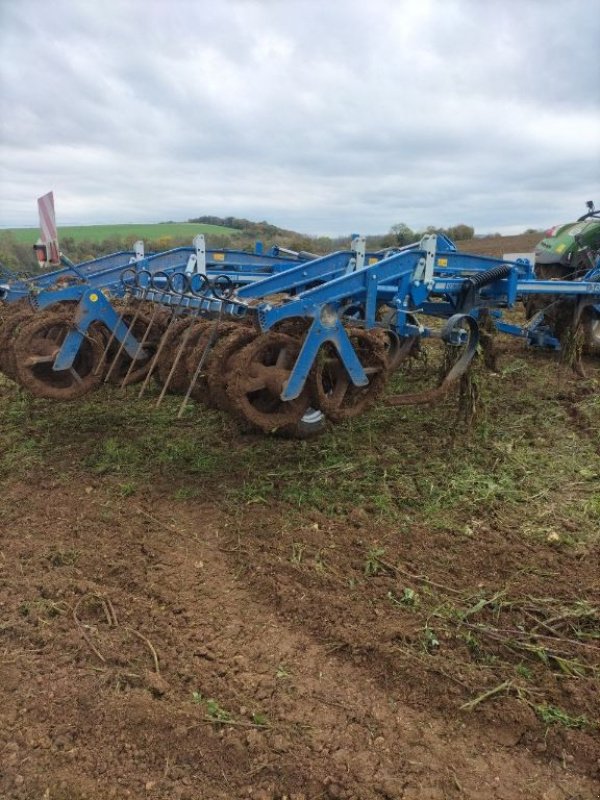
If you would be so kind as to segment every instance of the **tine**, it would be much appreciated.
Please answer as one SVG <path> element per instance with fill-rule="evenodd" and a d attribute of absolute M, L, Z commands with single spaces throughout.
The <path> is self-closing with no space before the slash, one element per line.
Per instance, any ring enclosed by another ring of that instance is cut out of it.
<path fill-rule="evenodd" d="M 100 371 L 105 365 L 109 351 L 115 339 L 116 331 L 116 327 L 111 333 L 95 371 L 93 375 L 98 375 Z M 130 305 L 132 297 L 132 293 L 128 292 L 127 300 L 118 317 L 117 326 L 118 327 L 122 321 L 129 305 Z"/>
<path fill-rule="evenodd" d="M 142 397 L 149 383 L 164 348 L 165 342 L 173 324 L 179 319 L 175 313 L 179 304 L 172 306 L 173 312 L 171 317 L 165 329 L 149 368 L 143 383 L 138 394 L 138 399 Z M 165 293 L 163 298 L 169 293 Z"/>
<path fill-rule="evenodd" d="M 104 379 L 104 383 L 108 382 L 125 347 L 125 338 L 120 344 L 107 373 Z M 127 336 L 131 333 L 138 319 L 141 312 L 141 302 L 136 309 L 136 310 L 127 331 Z"/>
<path fill-rule="evenodd" d="M 218 328 L 221 321 L 222 313 L 222 305 L 208 341 L 204 349 L 189 386 L 180 406 L 176 419 L 181 419 L 189 402 L 190 397 L 205 362 L 217 338 Z"/>
<path fill-rule="evenodd" d="M 174 373 L 178 365 L 184 350 L 191 335 L 193 327 L 190 323 L 183 333 L 182 340 L 172 364 L 171 368 L 155 405 L 157 408 L 162 402 L 170 384 Z"/>
<path fill-rule="evenodd" d="M 135 364 L 147 341 L 160 307 L 156 304 L 149 321 L 143 336 L 139 343 L 135 354 L 121 383 L 120 388 L 124 388 L 135 366 Z"/>

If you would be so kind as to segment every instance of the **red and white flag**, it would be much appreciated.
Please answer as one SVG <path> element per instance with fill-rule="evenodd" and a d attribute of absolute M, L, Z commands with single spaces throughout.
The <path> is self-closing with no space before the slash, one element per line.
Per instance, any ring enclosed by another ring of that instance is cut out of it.
<path fill-rule="evenodd" d="M 37 199 L 42 242 L 46 247 L 46 257 L 47 263 L 54 264 L 60 264 L 60 259 L 55 214 L 53 193 L 52 191 Z"/>

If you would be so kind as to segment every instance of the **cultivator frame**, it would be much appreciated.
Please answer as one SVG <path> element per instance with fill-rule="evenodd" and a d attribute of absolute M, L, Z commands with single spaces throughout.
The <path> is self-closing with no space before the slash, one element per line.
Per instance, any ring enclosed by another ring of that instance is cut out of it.
<path fill-rule="evenodd" d="M 600 306 L 600 262 L 579 281 L 539 281 L 527 260 L 511 261 L 461 253 L 447 237 L 431 234 L 413 246 L 367 254 L 364 237 L 354 235 L 350 249 L 318 257 L 273 250 L 269 253 L 206 249 L 203 236 L 196 237 L 192 248 L 179 248 L 145 256 L 141 242 L 130 252 L 119 253 L 26 281 L 11 281 L 5 291 L 5 310 L 14 304 L 0 332 L 0 367 L 38 396 L 59 399 L 77 398 L 108 381 L 124 386 L 142 381 L 141 396 L 154 374 L 162 385 L 157 403 L 171 390 L 184 395 L 180 416 L 191 398 L 219 405 L 257 429 L 299 435 L 320 430 L 326 418 L 336 423 L 364 412 L 378 399 L 391 373 L 405 362 L 423 338 L 437 337 L 458 354 L 437 387 L 387 398 L 393 404 L 430 402 L 442 396 L 467 371 L 479 344 L 479 319 L 492 319 L 497 331 L 522 337 L 531 344 L 560 347 L 559 337 L 545 325 L 543 313 L 523 327 L 504 321 L 502 313 L 530 297 L 543 297 L 569 308 L 575 328 L 584 308 Z M 423 324 L 422 318 L 442 319 L 444 325 Z"/>

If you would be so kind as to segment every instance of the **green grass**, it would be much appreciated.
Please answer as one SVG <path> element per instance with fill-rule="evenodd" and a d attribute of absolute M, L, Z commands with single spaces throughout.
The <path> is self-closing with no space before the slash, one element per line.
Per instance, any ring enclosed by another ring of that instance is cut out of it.
<path fill-rule="evenodd" d="M 132 223 L 128 224 L 118 224 L 79 226 L 59 226 L 58 231 L 59 241 L 65 238 L 71 238 L 77 242 L 81 241 L 100 242 L 112 238 L 118 238 L 135 237 L 146 240 L 157 240 L 165 237 L 180 238 L 189 238 L 190 244 L 194 236 L 201 233 L 207 235 L 223 235 L 232 236 L 237 235 L 241 232 L 236 229 L 214 225 L 193 223 Z M 0 229 L 0 233 L 10 233 L 18 243 L 29 244 L 34 244 L 39 236 L 39 228 L 14 228 L 12 229 Z"/>
<path fill-rule="evenodd" d="M 281 559 L 297 572 L 341 585 L 411 633 L 399 645 L 433 671 L 441 661 L 468 689 L 465 711 L 510 694 L 532 705 L 544 725 L 582 729 L 598 724 L 592 708 L 587 717 L 555 688 L 567 681 L 598 682 L 598 665 L 592 658 L 598 634 L 597 601 L 579 592 L 576 579 L 569 597 L 532 594 L 520 574 L 536 576 L 555 555 L 570 565 L 594 553 L 600 534 L 600 373 L 592 365 L 586 382 L 558 369 L 549 355 L 518 351 L 503 357 L 500 374 L 478 372 L 478 413 L 471 427 L 457 421 L 457 398 L 432 406 L 393 408 L 380 401 L 372 411 L 313 440 L 299 441 L 242 433 L 225 413 L 191 405 L 181 421 L 176 419 L 181 397 L 169 397 L 156 409 L 156 387 L 138 401 L 136 388 L 124 395 L 109 387 L 71 404 L 34 400 L 0 375 L 0 482 L 49 479 L 103 487 L 121 497 L 133 496 L 133 503 L 167 495 L 174 503 L 213 504 L 240 534 L 263 537 L 275 548 L 281 532 Z M 532 553 L 539 549 L 542 560 L 524 560 L 510 582 L 500 573 L 497 586 L 462 585 L 454 576 L 454 556 L 488 546 L 496 531 L 509 535 L 507 549 L 520 536 Z M 436 583 L 400 572 L 402 547 L 416 537 L 436 539 L 436 531 L 450 531 L 451 549 L 431 553 L 408 571 L 432 574 Z M 329 520 L 345 545 L 356 550 L 354 572 L 341 572 L 328 529 Z M 77 567 L 78 551 L 58 544 L 45 555 L 52 569 Z M 197 693 L 206 719 L 224 725 L 227 709 Z M 0 527 L 21 510 L 6 502 L 0 509 Z M 50 615 L 61 609 L 29 606 L 22 613 Z M 305 530 L 314 526 L 323 531 L 316 543 Z M 399 390 L 402 378 L 396 377 L 389 391 Z M 276 676 L 284 679 L 290 672 L 282 666 Z"/>
<path fill-rule="evenodd" d="M 191 405 L 182 421 L 174 419 L 181 399 L 168 396 L 160 409 L 154 409 L 154 396 L 138 401 L 132 392 L 125 397 L 107 388 L 77 403 L 61 404 L 33 400 L 7 383 L 0 405 L 3 423 L 0 433 L 0 477 L 25 473 L 45 463 L 56 464 L 64 471 L 86 471 L 98 476 L 113 476 L 125 493 L 134 493 L 161 476 L 171 478 L 173 497 L 183 500 L 190 498 L 199 481 L 219 486 L 218 496 L 230 507 L 277 504 L 288 508 L 290 525 L 296 517 L 314 511 L 342 518 L 360 512 L 367 521 L 392 523 L 400 531 L 414 523 L 476 539 L 478 519 L 499 517 L 503 524 L 531 538 L 566 546 L 597 538 L 600 527 L 600 465 L 598 425 L 600 409 L 594 393 L 578 404 L 592 426 L 589 436 L 574 426 L 563 404 L 554 398 L 553 368 L 547 359 L 528 363 L 518 357 L 507 362 L 508 368 L 500 376 L 481 375 L 479 416 L 470 430 L 455 423 L 456 399 L 431 407 L 390 408 L 381 403 L 371 412 L 347 424 L 334 427 L 318 439 L 298 442 L 265 436 L 240 434 L 228 415 Z"/>

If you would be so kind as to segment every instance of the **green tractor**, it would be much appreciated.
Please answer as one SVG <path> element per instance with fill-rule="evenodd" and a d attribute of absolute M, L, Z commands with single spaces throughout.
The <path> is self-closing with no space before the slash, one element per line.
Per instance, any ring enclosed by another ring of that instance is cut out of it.
<path fill-rule="evenodd" d="M 588 211 L 575 222 L 559 225 L 548 230 L 535 249 L 535 273 L 538 278 L 544 280 L 579 280 L 592 270 L 598 271 L 594 278 L 600 281 L 600 210 L 596 210 L 592 201 L 587 201 Z M 585 308 L 581 316 L 581 324 L 584 334 L 584 348 L 589 353 L 600 355 L 600 306 Z M 544 315 L 548 322 L 554 322 L 559 334 L 561 326 L 560 321 L 565 318 L 565 308 L 557 308 L 555 303 L 553 309 L 548 309 Z M 536 303 L 537 308 L 528 308 L 528 317 L 539 310 L 540 297 Z"/>
<path fill-rule="evenodd" d="M 535 250 L 535 266 L 537 278 L 545 279 L 574 279 L 580 277 L 594 267 L 597 257 L 600 252 L 600 210 L 596 210 L 592 201 L 587 201 L 588 212 L 574 222 L 556 226 L 546 232 L 545 238 L 540 241 Z"/>

